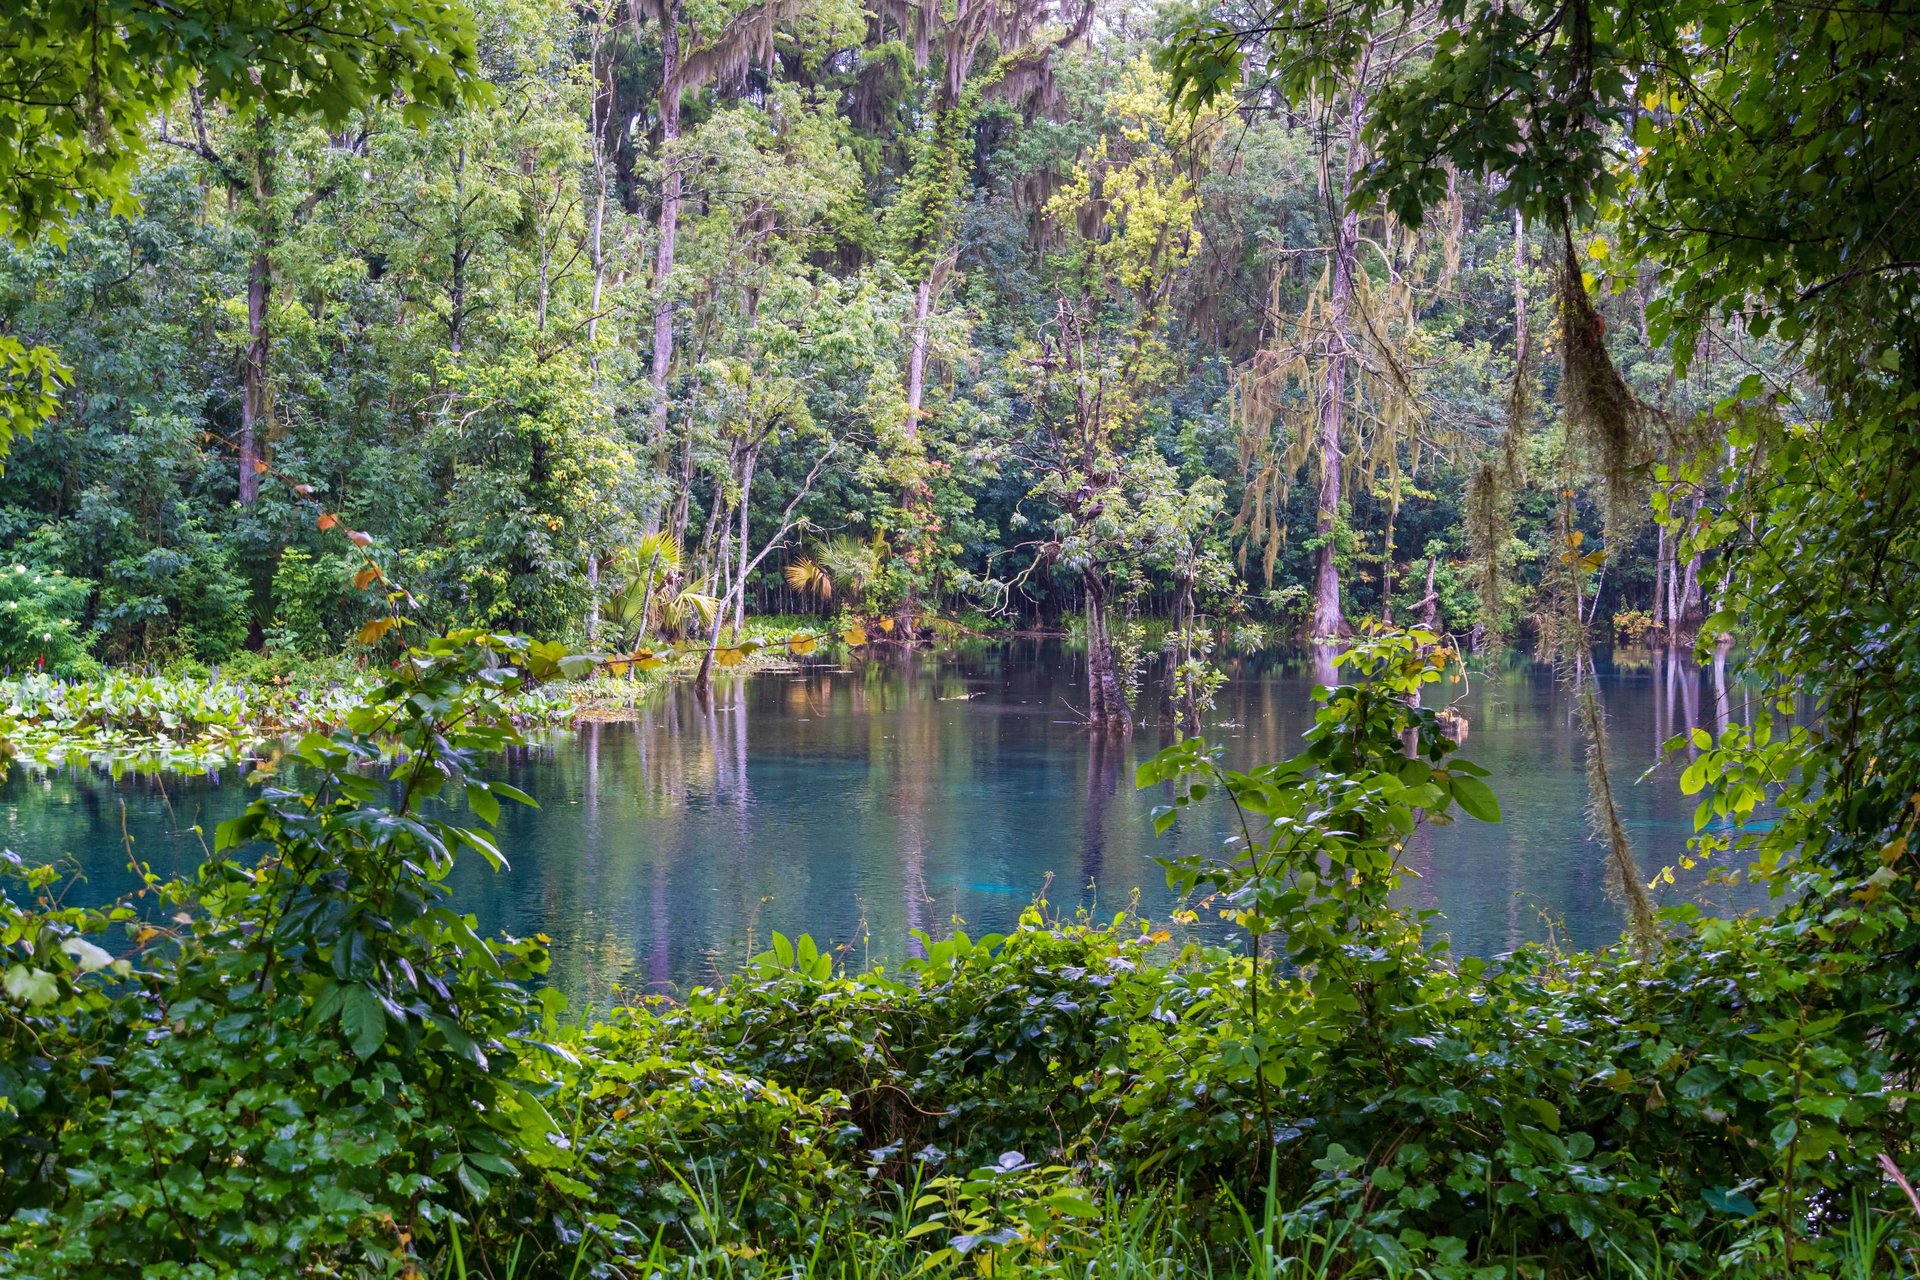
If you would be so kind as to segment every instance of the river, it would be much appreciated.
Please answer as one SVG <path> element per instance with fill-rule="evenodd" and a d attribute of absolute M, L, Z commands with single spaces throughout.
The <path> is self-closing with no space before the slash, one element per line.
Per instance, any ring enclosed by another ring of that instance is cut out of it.
<path fill-rule="evenodd" d="M 1055 911 L 1109 915 L 1130 903 L 1159 916 L 1174 905 L 1156 856 L 1215 845 L 1227 815 L 1215 811 L 1156 840 L 1148 816 L 1159 795 L 1134 790 L 1133 766 L 1161 743 L 1151 728 L 1124 745 L 1091 738 L 1072 718 L 1083 697 L 1078 655 L 1054 643 L 1028 642 L 772 670 L 722 683 L 706 710 L 684 685 L 662 690 L 631 720 L 588 724 L 512 754 L 499 773 L 540 800 L 538 811 L 506 804 L 499 836 L 512 868 L 496 874 L 474 857 L 453 875 L 456 900 L 487 928 L 553 938 L 556 982 L 575 994 L 677 990 L 735 967 L 775 929 L 841 945 L 853 963 L 905 955 L 912 931 L 1005 930 L 1043 886 Z M 1617 939 L 1624 916 L 1605 888 L 1604 850 L 1587 835 L 1583 742 L 1567 692 L 1548 667 L 1511 654 L 1463 684 L 1437 686 L 1470 720 L 1463 755 L 1490 770 L 1506 821 L 1420 830 L 1407 852 L 1406 905 L 1440 912 L 1432 927 L 1459 951 L 1492 956 L 1546 936 L 1585 947 Z M 82 768 L 35 773 L 16 767 L 0 789 L 5 844 L 33 862 L 66 854 L 88 878 L 81 896 L 98 901 L 131 887 L 126 846 L 161 873 L 190 873 L 216 825 L 247 802 L 239 770 L 220 776 L 110 779 Z M 1600 660 L 1597 679 L 1610 722 L 1619 801 L 1638 857 L 1649 873 L 1677 860 L 1691 831 L 1693 803 L 1677 791 L 1678 761 L 1641 780 L 1667 737 L 1752 714 L 1748 693 L 1688 660 L 1636 650 Z M 1235 658 L 1206 731 L 1238 766 L 1290 755 L 1311 718 L 1312 668 L 1298 657 Z M 1697 871 L 1661 893 L 1720 913 L 1762 908 L 1763 890 L 1706 883 Z"/>

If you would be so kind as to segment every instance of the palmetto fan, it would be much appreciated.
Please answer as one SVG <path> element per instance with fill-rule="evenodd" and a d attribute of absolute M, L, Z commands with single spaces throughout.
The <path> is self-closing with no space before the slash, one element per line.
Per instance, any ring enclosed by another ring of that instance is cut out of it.
<path fill-rule="evenodd" d="M 823 602 L 832 600 L 837 589 L 856 601 L 880 574 L 887 551 L 886 544 L 877 535 L 870 542 L 842 535 L 816 547 L 812 555 L 802 555 L 785 568 L 786 582 L 797 591 L 814 595 Z"/>
<path fill-rule="evenodd" d="M 705 580 L 690 584 L 679 580 L 683 557 L 679 543 L 669 532 L 650 533 L 614 555 L 612 569 L 618 583 L 602 605 L 602 616 L 619 646 L 631 648 L 650 632 L 679 631 L 696 619 L 709 624 L 719 609 L 719 599 L 704 590 Z"/>

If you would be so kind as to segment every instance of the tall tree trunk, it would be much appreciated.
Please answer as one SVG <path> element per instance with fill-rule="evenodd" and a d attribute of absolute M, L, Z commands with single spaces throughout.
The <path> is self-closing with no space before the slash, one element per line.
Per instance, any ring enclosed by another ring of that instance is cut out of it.
<path fill-rule="evenodd" d="M 1677 535 L 1668 539 L 1667 545 L 1668 557 L 1665 576 L 1666 584 L 1666 615 L 1669 641 L 1675 640 L 1681 621 L 1679 586 L 1681 573 L 1678 555 L 1679 539 Z"/>
<path fill-rule="evenodd" d="M 1514 215 L 1513 236 L 1514 257 L 1513 290 L 1515 362 L 1517 370 L 1523 370 L 1528 357 L 1527 304 L 1525 277 L 1525 229 L 1524 214 L 1516 208 Z"/>
<path fill-rule="evenodd" d="M 1131 730 L 1131 719 L 1107 620 L 1105 583 L 1091 569 L 1082 572 L 1086 603 L 1089 691 L 1089 722 L 1094 731 L 1127 736 Z"/>
<path fill-rule="evenodd" d="M 1352 287 L 1352 275 L 1357 219 L 1349 215 L 1342 217 L 1336 237 L 1328 360 L 1320 408 L 1317 445 L 1321 471 L 1316 506 L 1316 536 L 1314 608 L 1311 626 L 1314 637 L 1338 636 L 1347 633 L 1336 556 L 1336 536 L 1342 497 L 1342 466 L 1341 441 L 1348 368 L 1345 333 Z"/>
<path fill-rule="evenodd" d="M 1383 623 L 1392 623 L 1392 606 L 1391 593 L 1394 585 L 1395 551 L 1394 533 L 1400 499 L 1399 481 L 1396 474 L 1384 528 L 1383 543 L 1380 617 Z"/>
<path fill-rule="evenodd" d="M 265 424 L 266 367 L 269 349 L 269 331 L 267 309 L 271 275 L 271 264 L 266 245 L 258 247 L 249 264 L 247 303 L 249 340 L 243 358 L 243 392 L 238 446 L 239 460 L 238 495 L 241 506 L 251 506 L 257 499 L 260 487 L 259 460 L 259 443 Z"/>
<path fill-rule="evenodd" d="M 266 384 L 270 339 L 268 311 L 275 232 L 273 202 L 274 192 L 269 118 L 262 112 L 257 115 L 252 160 L 252 193 L 257 221 L 253 253 L 249 263 L 247 294 L 248 342 L 243 355 L 242 372 L 243 391 L 238 446 L 239 461 L 238 495 L 241 506 L 250 506 L 257 500 L 260 486 L 260 445 L 267 426 Z"/>
<path fill-rule="evenodd" d="M 1659 638 L 1664 638 L 1668 616 L 1666 608 L 1666 585 L 1668 565 L 1668 533 L 1666 525 L 1663 521 L 1657 528 L 1656 570 L 1651 615 L 1652 630 L 1663 634 Z"/>
<path fill-rule="evenodd" d="M 453 165 L 454 193 L 454 214 L 451 251 L 448 326 L 449 351 L 456 356 L 461 353 L 467 316 L 467 285 L 465 269 L 472 251 L 464 218 L 468 203 L 464 189 L 465 149 L 463 145 L 457 150 Z"/>
<path fill-rule="evenodd" d="M 649 438 L 657 469 L 664 469 L 668 419 L 667 380 L 673 352 L 674 305 L 672 287 L 678 217 L 682 194 L 682 175 L 678 144 L 680 138 L 682 77 L 678 23 L 680 6 L 671 0 L 661 5 L 661 111 L 663 174 L 654 278 L 655 298 L 650 382 L 654 396 Z"/>
<path fill-rule="evenodd" d="M 1335 541 L 1342 497 L 1341 442 L 1350 358 L 1347 333 L 1358 251 L 1358 214 L 1350 206 L 1350 198 L 1360 163 L 1360 134 L 1367 96 L 1365 89 L 1368 59 L 1364 59 L 1352 87 L 1348 107 L 1348 145 L 1339 190 L 1339 216 L 1336 222 L 1330 285 L 1327 366 L 1319 410 L 1318 445 L 1321 473 L 1316 509 L 1315 603 L 1311 627 L 1315 636 L 1340 636 L 1349 632 L 1342 607 Z"/>
<path fill-rule="evenodd" d="M 744 630 L 745 600 L 751 550 L 749 539 L 750 492 L 757 460 L 758 447 L 748 448 L 743 462 L 738 520 L 739 532 L 737 591 L 734 624 L 736 639 Z"/>
<path fill-rule="evenodd" d="M 1704 619 L 1701 584 L 1699 578 L 1700 558 L 1697 553 L 1687 560 L 1682 577 L 1676 627 L 1684 630 L 1688 637 L 1693 637 Z M 1690 528 L 1697 527 L 1702 503 L 1697 494 L 1692 500 Z"/>
<path fill-rule="evenodd" d="M 910 345 L 907 389 L 908 409 L 906 432 L 909 438 L 917 437 L 922 408 L 928 341 L 927 327 L 931 311 L 932 283 L 931 278 L 923 278 L 917 286 L 915 313 Z"/>
<path fill-rule="evenodd" d="M 594 90 L 590 111 L 592 172 L 594 181 L 595 202 L 591 228 L 590 253 L 593 280 L 587 330 L 590 364 L 597 369 L 597 323 L 602 303 L 606 268 L 604 233 L 606 209 L 611 179 L 611 159 L 607 152 L 605 135 L 606 115 L 612 104 L 611 69 L 603 52 L 603 44 L 608 33 L 605 23 L 606 13 L 595 17 L 592 29 L 590 52 L 590 68 L 593 74 Z"/>
<path fill-rule="evenodd" d="M 669 528 L 677 545 L 685 548 L 689 519 L 689 503 L 694 471 L 694 453 L 692 432 L 682 433 L 679 473 L 670 514 Z"/>

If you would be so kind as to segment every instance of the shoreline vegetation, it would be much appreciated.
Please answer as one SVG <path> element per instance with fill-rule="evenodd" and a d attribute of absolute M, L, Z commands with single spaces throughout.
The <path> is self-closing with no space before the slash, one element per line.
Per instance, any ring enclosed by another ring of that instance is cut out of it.
<path fill-rule="evenodd" d="M 237 762 L 255 749 L 338 728 L 354 705 L 384 679 L 378 667 L 364 660 L 279 659 L 267 655 L 222 667 L 181 664 L 169 669 L 109 669 L 76 678 L 35 673 L 0 678 L 0 746 L 17 763 L 38 768 L 82 761 L 113 773 L 172 771 L 198 773 Z M 799 668 L 799 660 L 835 652 L 843 655 L 933 651 L 956 642 L 1085 641 L 1076 629 L 983 631 L 942 621 L 917 635 L 822 630 L 815 618 L 751 619 L 744 636 L 717 640 L 723 667 L 736 677 Z M 639 702 L 668 684 L 695 681 L 705 649 L 700 645 L 676 644 L 645 650 L 646 663 L 613 661 L 579 679 L 555 679 L 526 694 L 510 708 L 519 726 L 560 728 L 632 717 Z M 1272 643 L 1268 629 L 1243 627 L 1233 634 L 1224 629 L 1211 642 L 1223 653 L 1257 653 Z M 1142 651 L 1173 655 L 1179 642 L 1170 619 L 1146 619 L 1140 628 Z M 1177 672 L 1156 673 L 1171 685 Z M 1135 678 L 1143 683 L 1154 674 L 1143 669 Z M 1630 641 L 1625 650 L 1654 647 Z"/>
<path fill-rule="evenodd" d="M 1186 738 L 1140 766 L 1139 785 L 1162 789 L 1161 829 L 1193 805 L 1231 804 L 1246 837 L 1166 864 L 1187 902 L 1172 924 L 1217 912 L 1239 939 L 1203 945 L 1136 918 L 1060 919 L 1038 900 L 1008 936 L 923 938 L 923 955 L 894 969 L 849 970 L 807 938 L 782 938 L 723 983 L 585 1016 L 537 981 L 549 961 L 545 939 L 479 938 L 443 883 L 457 858 L 504 859 L 489 831 L 503 804 L 535 800 L 476 771 L 523 736 L 513 703 L 539 689 L 533 643 L 463 632 L 412 650 L 333 735 L 302 739 L 298 789 L 261 770 L 259 794 L 189 881 L 149 880 L 139 896 L 169 909 L 63 907 L 57 870 L 7 863 L 0 919 L 8 959 L 0 1061 L 0 1273 L 41 1277 L 150 1276 L 965 1276 L 1727 1276 L 1898 1276 L 1920 1242 L 1920 1220 L 1887 1172 L 1912 1155 L 1896 1046 L 1912 1010 L 1862 1002 L 1856 969 L 1817 964 L 1836 926 L 1862 956 L 1888 944 L 1883 924 L 1836 882 L 1787 904 L 1776 919 L 1714 920 L 1672 909 L 1644 936 L 1592 954 L 1531 945 L 1495 962 L 1451 957 L 1390 901 L 1405 843 L 1421 823 L 1500 820 L 1494 789 L 1415 695 L 1457 659 L 1430 636 L 1375 629 L 1351 645 L 1299 756 L 1236 774 L 1200 739 Z"/>

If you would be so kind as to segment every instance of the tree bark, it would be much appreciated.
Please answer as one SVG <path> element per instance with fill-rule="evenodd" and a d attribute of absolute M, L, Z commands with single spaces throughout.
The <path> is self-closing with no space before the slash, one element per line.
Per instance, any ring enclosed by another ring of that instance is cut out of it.
<path fill-rule="evenodd" d="M 1086 604 L 1089 690 L 1089 723 L 1093 731 L 1128 736 L 1131 731 L 1131 719 L 1117 665 L 1106 614 L 1106 587 L 1097 574 L 1090 569 L 1083 572 Z"/>
<path fill-rule="evenodd" d="M 1514 215 L 1513 243 L 1514 249 L 1513 293 L 1515 358 L 1516 370 L 1523 370 L 1528 356 L 1527 301 L 1524 272 L 1525 266 L 1525 231 L 1524 214 L 1517 208 Z"/>
<path fill-rule="evenodd" d="M 1664 632 L 1667 624 L 1666 591 L 1668 564 L 1668 534 L 1664 521 L 1657 527 L 1656 570 L 1651 615 L 1652 628 L 1658 632 Z"/>
<path fill-rule="evenodd" d="M 260 483 L 260 439 L 267 427 L 266 382 L 270 340 L 268 309 L 272 275 L 272 253 L 275 237 L 272 203 L 274 192 L 268 119 L 263 112 L 257 117 L 255 144 L 252 157 L 252 192 L 258 224 L 255 229 L 254 251 L 249 263 L 247 294 L 248 340 L 242 363 L 243 392 L 238 447 L 239 460 L 238 496 L 241 506 L 251 506 L 258 498 Z"/>
<path fill-rule="evenodd" d="M 1311 627 L 1317 637 L 1341 636 L 1350 633 L 1342 607 L 1335 541 L 1342 497 L 1341 441 L 1350 357 L 1347 334 L 1358 250 L 1358 214 L 1350 206 L 1350 197 L 1360 164 L 1360 134 L 1367 97 L 1365 87 L 1368 60 L 1364 60 L 1350 92 L 1347 152 L 1339 192 L 1339 216 L 1336 222 L 1330 284 L 1327 365 L 1319 410 L 1318 449 L 1321 470 L 1316 509 L 1315 602 Z"/>
<path fill-rule="evenodd" d="M 263 432 L 266 415 L 265 396 L 266 367 L 270 339 L 267 308 L 271 271 L 270 260 L 264 245 L 256 251 L 249 265 L 247 303 L 249 340 L 243 356 L 243 391 L 238 446 L 239 460 L 238 495 L 241 506 L 250 506 L 257 500 L 259 491 L 259 438 Z"/>
<path fill-rule="evenodd" d="M 751 550 L 749 539 L 750 492 L 757 460 L 758 447 L 751 447 L 746 453 L 742 466 L 741 493 L 738 516 L 739 563 L 734 624 L 736 635 L 744 632 L 746 586 Z"/>
<path fill-rule="evenodd" d="M 1697 632 L 1704 617 L 1701 586 L 1699 578 L 1700 558 L 1696 553 L 1687 560 L 1682 577 L 1679 599 L 1679 607 L 1675 620 L 1676 630 L 1681 630 L 1690 638 Z M 1692 520 L 1689 527 L 1697 527 L 1701 504 L 1700 498 L 1696 495 L 1692 502 Z"/>
<path fill-rule="evenodd" d="M 654 396 L 649 437 L 657 469 L 664 469 L 664 452 L 668 422 L 667 379 L 672 358 L 674 307 L 671 278 L 674 267 L 678 215 L 682 194 L 682 176 L 678 149 L 681 121 L 682 72 L 678 26 L 679 5 L 670 1 L 661 6 L 661 52 L 662 60 L 661 111 L 663 174 L 654 278 L 655 296 L 650 382 Z"/>
<path fill-rule="evenodd" d="M 932 283 L 930 279 L 922 279 L 917 286 L 914 323 L 909 354 L 908 383 L 908 411 L 905 432 L 910 439 L 917 436 L 923 400 L 925 371 L 928 346 L 927 326 L 931 309 Z"/>
<path fill-rule="evenodd" d="M 449 351 L 456 356 L 462 352 L 465 325 L 467 318 L 467 286 L 465 269 L 472 250 L 466 231 L 464 215 L 468 206 L 464 185 L 465 151 L 463 146 L 457 150 L 453 166 L 454 190 L 454 215 L 451 249 L 448 326 Z"/>
<path fill-rule="evenodd" d="M 1417 610 L 1419 624 L 1424 630 L 1433 631 L 1437 628 L 1438 605 L 1435 584 L 1437 565 L 1437 554 L 1430 555 L 1423 596 Z"/>
<path fill-rule="evenodd" d="M 611 179 L 611 160 L 607 153 L 605 134 L 606 113 L 610 111 L 613 93 L 612 72 L 602 49 L 606 36 L 605 13 L 595 18 L 592 30 L 589 62 L 593 73 L 594 91 L 590 109 L 592 170 L 594 179 L 595 203 L 591 229 L 590 253 L 593 278 L 590 309 L 587 325 L 590 364 L 597 369 L 597 323 L 602 303 L 606 268 L 604 245 L 605 214 Z"/>

